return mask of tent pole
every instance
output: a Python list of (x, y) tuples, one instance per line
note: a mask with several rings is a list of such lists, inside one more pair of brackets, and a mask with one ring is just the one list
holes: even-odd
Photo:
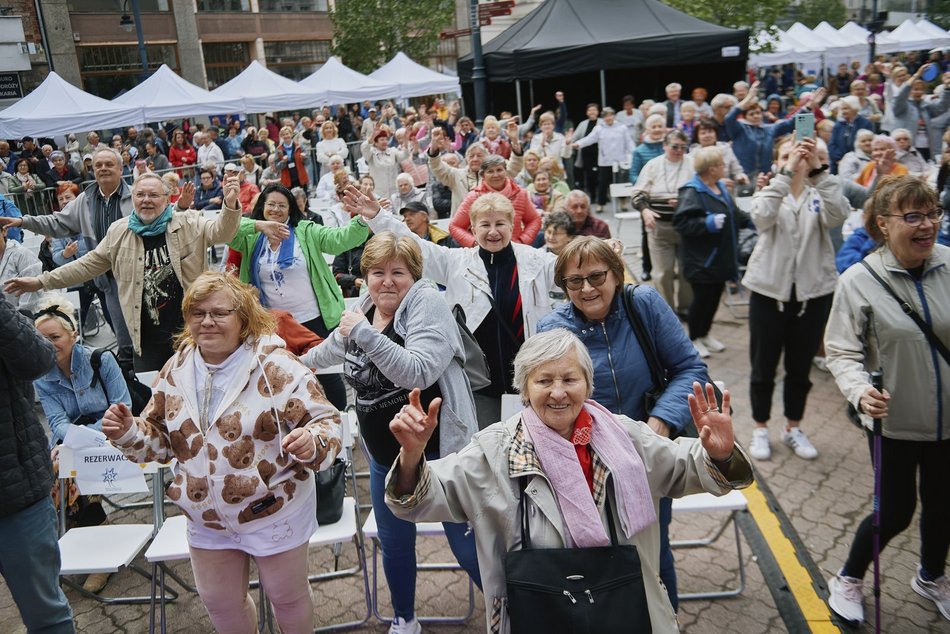
[(534, 93), (533, 80), (529, 80), (529, 105), (530, 103), (532, 108), (536, 103)]
[(607, 105), (606, 102), (606, 93), (605, 76), (605, 72), (602, 68), (600, 71), (600, 80), (601, 102), (601, 108)]
[(487, 112), (487, 79), (484, 65), (480, 27), (480, 18), (478, 12), (478, 0), (470, 0), (469, 15), (471, 33), (473, 60), (472, 78), (474, 86), (476, 125), (480, 127)]
[(520, 80), (516, 80), (515, 86), (516, 90), (517, 114), (519, 118), (519, 121), (522, 121), (522, 106), (521, 85)]

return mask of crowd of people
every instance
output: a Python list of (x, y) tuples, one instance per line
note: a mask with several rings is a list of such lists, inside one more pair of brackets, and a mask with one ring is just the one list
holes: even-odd
[[(911, 586), (950, 618), (950, 584), (943, 572), (950, 539), (938, 483), (950, 464), (950, 431), (944, 421), (950, 369), (939, 342), (950, 340), (947, 230), (942, 203), (950, 203), (950, 145), (940, 123), (950, 107), (950, 74), (936, 62), (894, 61), (875, 63), (856, 76), (844, 67), (826, 87), (803, 77), (789, 87), (781, 69), (717, 95), (671, 83), (662, 102), (624, 97), (619, 109), (592, 102), (574, 124), (561, 91), (523, 120), (507, 111), (475, 124), (454, 101), (400, 108), (387, 101), (266, 119), (258, 129), (236, 116), (123, 131), (105, 146), (92, 131), (84, 147), (71, 135), (62, 149), (24, 137), (16, 154), (1, 141), (0, 323), (4, 344), (34, 351), (27, 365), (4, 355), (3, 380), (14, 403), (2, 413), (0, 442), (29, 445), (0, 487), (17, 501), (0, 515), (0, 535), (30, 527), (31, 547), (12, 553), (22, 536), (0, 546), (0, 570), (31, 570), (32, 584), (6, 577), (29, 630), (71, 631), (70, 608), (58, 586), (49, 469), (69, 425), (90, 425), (136, 462), (178, 460), (168, 495), (185, 514), (197, 588), (217, 632), (248, 632), (257, 614), (247, 590), (249, 559), (255, 559), (282, 632), (312, 632), (314, 611), (306, 580), (307, 540), (316, 526), (313, 472), (328, 468), (340, 450), (339, 413), (353, 403), (369, 459), (371, 495), (395, 617), (390, 632), (415, 632), (415, 521), (441, 521), (455, 557), (484, 595), (489, 631), (517, 629), (518, 607), (507, 601), (505, 552), (530, 549), (525, 534), (543, 547), (637, 545), (644, 584), (628, 609), (660, 631), (676, 631), (677, 577), (668, 535), (672, 498), (703, 490), (719, 494), (752, 482), (751, 461), (771, 458), (771, 409), (778, 363), (784, 363), (782, 444), (804, 461), (819, 456), (804, 428), (812, 365), (827, 366), (865, 426), (884, 418), (883, 432), (882, 547), (909, 524), (918, 494), (923, 508), (921, 566)], [(722, 294), (740, 283), (749, 293), (749, 389), (755, 428), (744, 451), (733, 439), (728, 392), (717, 400), (704, 359), (727, 347), (711, 333)], [(862, 583), (871, 553), (870, 518), (862, 523), (843, 570), (830, 581), (832, 610), (849, 621), (864, 620)], [(641, 214), (641, 285), (637, 285), (603, 214), (612, 182), (630, 181), (632, 195), (613, 203)], [(102, 364), (100, 388), (90, 388), (91, 352), (79, 340), (86, 313), (97, 296), (117, 338), (118, 358)], [(135, 416), (122, 374), (158, 370), (151, 401)], [(106, 520), (96, 498), (69, 498), (72, 526)], [(48, 421), (48, 437), (26, 403), (33, 380)], [(465, 345), (479, 347), (486, 370), (476, 378)], [(503, 421), (503, 401), (517, 393), (524, 409)], [(23, 231), (46, 236), (37, 254), (20, 243)], [(72, 306), (56, 289), (80, 288), (81, 306)], [(884, 368), (884, 388), (872, 387), (869, 371)], [(102, 574), (85, 582), (94, 593), (108, 582)], [(908, 306), (924, 314), (922, 327), (906, 317)], [(885, 77), (868, 91), (869, 73)]]

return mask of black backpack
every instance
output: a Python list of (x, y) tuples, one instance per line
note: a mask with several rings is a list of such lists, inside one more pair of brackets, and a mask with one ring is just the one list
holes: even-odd
[[(131, 371), (122, 369), (120, 365), (120, 371), (123, 375), (131, 398), (131, 411), (134, 417), (140, 415), (150, 399), (152, 394), (151, 388), (138, 380), (137, 376)], [(115, 356), (113, 351), (103, 348), (93, 350), (90, 361), (93, 372), (93, 379), (90, 385), (90, 389), (95, 388), (98, 382), (105, 393), (105, 387), (100, 374), (103, 353), (107, 353)]]

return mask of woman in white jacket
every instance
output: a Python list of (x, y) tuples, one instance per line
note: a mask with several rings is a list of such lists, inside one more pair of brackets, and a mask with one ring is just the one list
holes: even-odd
[[(538, 321), (552, 310), (551, 292), (560, 290), (554, 283), (554, 255), (511, 240), (514, 212), (511, 202), (502, 194), (490, 193), (479, 197), (472, 205), (470, 213), (476, 244), (467, 248), (447, 248), (419, 238), (397, 217), (390, 213), (380, 213), (368, 223), (373, 232), (391, 231), (400, 236), (409, 236), (416, 240), (422, 249), (424, 260), (423, 276), (445, 287), (444, 297), (450, 308), (459, 305), (464, 311), (466, 322), (486, 356), (491, 374), (491, 384), (474, 393), (480, 429), (497, 421), (501, 414), (501, 395), (512, 392), (513, 360), (523, 342), (537, 331)], [(380, 204), (362, 195), (353, 187), (347, 191), (345, 207), (348, 212), (373, 214)]]
[(760, 235), (741, 283), (751, 291), (749, 315), (751, 371), (750, 396), (755, 427), (748, 453), (755, 459), (765, 460), (771, 457), (768, 429), (776, 367), (784, 352), (785, 375), (783, 393), (786, 424), (780, 438), (800, 457), (813, 460), (818, 454), (800, 427), (810, 386), (809, 373), (812, 361), (820, 345), (837, 278), (833, 247), (827, 230), (841, 225), (848, 216), (850, 208), (837, 179), (829, 175), (818, 155), (823, 142), (806, 139), (798, 142), (790, 140), (780, 146), (778, 160), (779, 174), (753, 198), (751, 217)]
[(613, 177), (613, 166), (628, 161), (633, 151), (635, 145), (626, 126), (616, 121), (614, 109), (606, 106), (603, 110), (603, 121), (594, 128), (593, 132), (573, 143), (572, 148), (579, 149), (594, 144), (598, 144), (598, 166), (597, 211), (601, 211), (606, 202), (608, 189)]
[(334, 156), (339, 156), (344, 162), (349, 154), (348, 148), (345, 141), (338, 136), (338, 130), (335, 122), (329, 120), (324, 122), (321, 128), (321, 140), (316, 144), (317, 159), (325, 173), (330, 169), (330, 163)]

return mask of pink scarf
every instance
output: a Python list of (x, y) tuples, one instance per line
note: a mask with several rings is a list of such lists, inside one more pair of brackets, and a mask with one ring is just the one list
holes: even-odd
[[(574, 445), (545, 424), (531, 407), (525, 407), (520, 415), (540, 461), (545, 475), (551, 483), (562, 516), (567, 529), (568, 545), (584, 548), (610, 545), (610, 541), (578, 460)], [(608, 410), (592, 400), (586, 400), (584, 407), (593, 419), (591, 446), (610, 471), (616, 499), (621, 528), (628, 539), (657, 520), (644, 465), (629, 435)]]

